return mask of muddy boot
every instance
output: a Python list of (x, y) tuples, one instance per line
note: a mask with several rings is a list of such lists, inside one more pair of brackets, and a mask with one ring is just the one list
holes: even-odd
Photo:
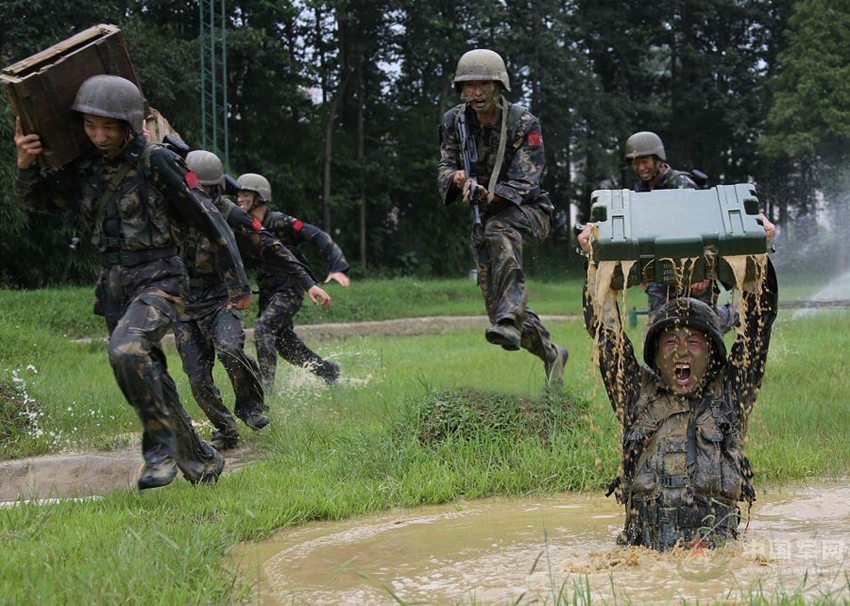
[(327, 384), (332, 385), (336, 383), (340, 375), (341, 370), (339, 365), (329, 360), (324, 360), (322, 363), (312, 368), (311, 371), (318, 376), (326, 381)]
[(161, 487), (170, 484), (176, 476), (178, 469), (177, 465), (173, 458), (169, 457), (165, 457), (154, 463), (145, 462), (141, 467), (139, 476), (137, 481), (138, 489), (142, 491), (147, 489)]
[(569, 355), (567, 349), (553, 344), (553, 352), (549, 359), (544, 364), (546, 379), (545, 389), (548, 391), (559, 391), (563, 386), (563, 374)]
[(216, 450), (220, 452), (232, 449), (236, 447), (238, 443), (238, 433), (226, 432), (218, 430), (213, 432), (209, 444)]
[(269, 417), (261, 410), (256, 408), (245, 410), (237, 410), (236, 415), (250, 428), (256, 431), (261, 429), (268, 425), (270, 421)]
[(204, 467), (196, 477), (189, 477), (184, 471), (184, 476), (191, 484), (210, 484), (215, 483), (225, 467), (225, 458), (217, 452), (213, 451), (214, 456)]
[(507, 320), (503, 320), (498, 323), (492, 325), (485, 330), (485, 337), (488, 342), (499, 345), (504, 349), (510, 351), (516, 351), (520, 349), (521, 339), (521, 334), (511, 321)]

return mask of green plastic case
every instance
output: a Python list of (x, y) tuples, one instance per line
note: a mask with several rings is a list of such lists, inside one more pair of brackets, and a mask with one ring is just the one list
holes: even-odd
[(734, 284), (735, 278), (730, 266), (723, 261), (723, 257), (767, 253), (766, 234), (759, 218), (759, 204), (752, 184), (718, 185), (708, 190), (676, 189), (637, 193), (629, 190), (595, 190), (591, 196), (591, 219), (598, 227), (598, 238), (593, 247), (593, 261), (636, 261), (625, 281), (621, 273), (614, 276), (614, 287), (631, 286), (650, 281), (670, 284), (698, 282), (708, 278)]

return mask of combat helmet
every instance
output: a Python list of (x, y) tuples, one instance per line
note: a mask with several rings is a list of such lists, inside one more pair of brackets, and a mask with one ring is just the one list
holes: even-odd
[(505, 90), (510, 91), (510, 84), (505, 64), (501, 56), (495, 52), (487, 49), (476, 49), (466, 52), (458, 61), (454, 83), (456, 91), (460, 92), (463, 82), (472, 81), (499, 81)]
[(656, 134), (650, 131), (642, 131), (633, 134), (628, 139), (625, 145), (625, 158), (631, 160), (637, 157), (656, 155), (662, 160), (666, 160), (666, 156), (664, 146), (660, 137)]
[(268, 203), (271, 199), (271, 187), (269, 181), (261, 175), (254, 173), (246, 173), (238, 177), (237, 186), (239, 190), (251, 191), (256, 193), (262, 203)]
[(134, 133), (141, 133), (144, 120), (144, 101), (140, 91), (134, 83), (122, 77), (114, 75), (97, 75), (89, 78), (80, 86), (71, 109), (77, 112), (127, 121)]
[(193, 171), (200, 181), (201, 185), (224, 187), (224, 183), (225, 177), (222, 163), (216, 154), (205, 150), (193, 150), (187, 154), (186, 161), (188, 168)]
[(697, 299), (696, 298), (675, 298), (669, 301), (658, 310), (647, 330), (644, 343), (644, 361), (647, 365), (656, 370), (656, 356), (658, 345), (658, 338), (664, 330), (671, 328), (689, 327), (703, 332), (712, 344), (712, 371), (721, 368), (726, 362), (726, 347), (716, 314), (712, 307)]

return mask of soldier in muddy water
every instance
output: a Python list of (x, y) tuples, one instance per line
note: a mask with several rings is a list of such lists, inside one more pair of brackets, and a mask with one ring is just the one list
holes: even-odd
[[(667, 551), (678, 544), (717, 545), (736, 537), (740, 518), (739, 502), (753, 503), (752, 470), (744, 454), (748, 420), (763, 379), (772, 327), (777, 311), (778, 289), (773, 265), (766, 254), (751, 258), (758, 271), (755, 280), (740, 285), (742, 317), (739, 333), (728, 355), (715, 312), (703, 302), (690, 297), (674, 298), (662, 306), (649, 325), (645, 335), (643, 356), (646, 366), (641, 366), (621, 325), (617, 299), (602, 265), (589, 264), (584, 294), (584, 310), (587, 330), (596, 342), (601, 377), (622, 430), (621, 470), (609, 491), (626, 510), (625, 527), (617, 542)], [(591, 253), (594, 225), (588, 223), (577, 239), (583, 251)], [(762, 215), (768, 243), (773, 236), (774, 226)]]
[[(273, 387), (276, 373), (277, 354), (291, 364), (302, 367), (324, 380), (329, 385), (335, 384), (340, 376), (340, 367), (336, 362), (323, 358), (307, 346), (294, 331), (294, 318), (302, 306), (306, 283), (283, 276), (280, 272), (270, 271), (267, 265), (260, 265), (258, 269), (260, 312), (254, 334), (263, 385), (267, 391)], [(326, 232), (293, 216), (268, 208), (272, 198), (271, 184), (264, 176), (254, 173), (244, 173), (237, 180), (237, 200), (240, 207), (249, 213), (261, 226), (284, 244), (303, 263), (306, 259), (298, 247), (305, 242), (313, 245), (326, 262), (325, 284), (335, 282), (344, 288), (349, 288), (350, 280), (347, 275), (349, 265), (339, 247)]]
[[(235, 397), (235, 414), (251, 429), (258, 430), (270, 423), (258, 364), (244, 351), (246, 338), (240, 311), (228, 308), (226, 286), (216, 267), (214, 251), (207, 237), (191, 227), (182, 246), (181, 253), (189, 274), (190, 289), (185, 312), (174, 326), (177, 347), (195, 399), (215, 427), (211, 443), (219, 451), (235, 448), (239, 439), (235, 421), (214, 382), (212, 372), (216, 356), (221, 361), (232, 384)], [(216, 154), (205, 150), (197, 150), (187, 153), (186, 162), (235, 234), (243, 260), (262, 263), (268, 272), (280, 274), (301, 284), (314, 304), (330, 305), (330, 297), (319, 287), (305, 266), (284, 246), (244, 210), (223, 194), (225, 176), (222, 163)]]
[[(460, 199), (468, 204), (480, 199), (473, 209), (475, 216), (471, 240), (473, 255), (477, 263), (478, 279), (491, 325), (485, 331), (486, 340), (509, 351), (524, 349), (543, 360), (547, 389), (561, 390), (568, 349), (554, 344), (537, 314), (528, 307), (522, 260), (524, 248), (537, 246), (545, 240), (551, 230), (554, 208), (547, 194), (539, 185), (546, 168), (541, 127), (538, 119), (522, 106), (509, 102), (503, 94), (511, 88), (503, 58), (491, 50), (475, 49), (460, 57), (454, 79), (455, 88), (463, 102), (445, 113), (440, 126), (440, 158), (438, 170), (438, 188), (444, 204), (449, 205)], [(476, 152), (470, 170), (479, 174), (470, 176), (464, 168), (462, 139), (472, 142)]]
[(104, 315), (109, 335), (108, 348), (110, 364), (124, 396), (134, 408), (143, 426), (142, 451), (144, 462), (137, 481), (140, 490), (167, 485), (175, 479), (178, 467), (192, 484), (214, 482), (223, 470), (225, 458), (199, 437), (180, 402), (176, 387), (168, 371), (160, 341), (183, 310), (187, 284), (186, 269), (179, 255), (180, 235), (189, 224), (208, 236), (226, 285), (228, 305), (237, 311), (249, 307), (251, 299), (250, 287), (230, 229), (181, 158), (166, 148), (150, 143), (143, 132), (144, 100), (135, 84), (116, 75), (93, 75), (80, 86), (72, 107), (94, 148), (63, 168), (41, 171), (35, 160), (44, 150), (38, 134), (24, 134), (20, 119), (16, 119), (17, 168), (13, 184), (16, 199), (34, 211), (67, 212), (84, 223), (102, 260), (97, 283), (95, 313)]

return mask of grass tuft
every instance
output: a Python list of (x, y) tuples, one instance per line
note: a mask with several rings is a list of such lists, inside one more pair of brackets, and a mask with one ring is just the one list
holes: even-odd
[(578, 416), (586, 411), (588, 407), (586, 403), (565, 394), (559, 394), (537, 398), (488, 392), (464, 387), (452, 390), (432, 391), (420, 402), (413, 407), (412, 414), (419, 442), (424, 445), (442, 442), (451, 437), (466, 440), (473, 440), (489, 437), (501, 439), (525, 439), (535, 437), (546, 443), (553, 433), (567, 432), (573, 427)]

